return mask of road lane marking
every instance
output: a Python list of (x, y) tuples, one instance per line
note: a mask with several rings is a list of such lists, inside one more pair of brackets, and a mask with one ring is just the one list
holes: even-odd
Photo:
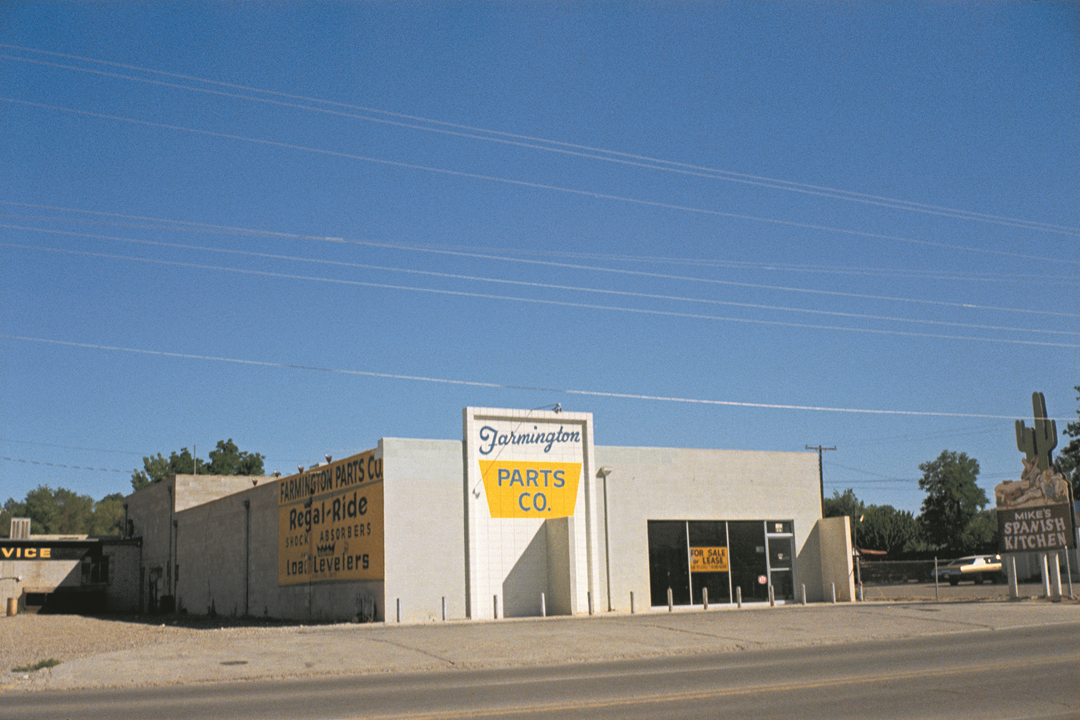
[[(561, 711), (615, 708), (636, 705), (659, 704), (723, 698), (759, 693), (784, 692), (928, 678), (941, 679), (953, 676), (984, 672), (1000, 673), (1008, 667), (999, 661), (980, 665), (960, 667), (949, 670), (938, 668), (898, 673), (878, 674), (860, 677), (849, 677), (809, 682), (792, 682), (745, 686), (734, 688), (676, 693), (660, 693), (617, 699), (576, 702), (541, 703), (501, 708), (476, 709), (427, 713), (403, 713), (356, 716), (355, 720), (430, 720), (462, 719), (537, 713), (557, 713)], [(1023, 667), (1030, 669), (1080, 662), (1080, 652), (1069, 655), (1059, 655), (1041, 662), (1026, 662)]]

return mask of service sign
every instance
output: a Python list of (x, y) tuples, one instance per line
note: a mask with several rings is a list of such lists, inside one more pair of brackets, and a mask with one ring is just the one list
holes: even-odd
[(494, 419), (477, 424), (474, 439), (480, 472), (491, 518), (558, 518), (574, 516), (582, 473), (584, 445), (580, 425), (547, 421), (511, 420)]
[(727, 572), (729, 568), (728, 563), (728, 547), (690, 547), (691, 563), (690, 572)]
[(89, 553), (89, 548), (87, 544), (68, 543), (53, 541), (0, 540), (0, 560), (10, 561), (19, 560), (80, 560)]
[(313, 582), (368, 580), (380, 580), (384, 578), (383, 483), (382, 461), (373, 450), (279, 480), (279, 586)]

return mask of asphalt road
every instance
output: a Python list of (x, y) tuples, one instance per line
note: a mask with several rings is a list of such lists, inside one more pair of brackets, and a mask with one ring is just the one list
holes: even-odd
[(429, 718), (761, 718), (765, 717), (846, 718), (1080, 718), (1080, 621), (1052, 625), (944, 634), (906, 639), (521, 668), (448, 671), (144, 688), (6, 694), (0, 707), (0, 718), (24, 720), (70, 718), (290, 718), (297, 719), (362, 718), (414, 720)]

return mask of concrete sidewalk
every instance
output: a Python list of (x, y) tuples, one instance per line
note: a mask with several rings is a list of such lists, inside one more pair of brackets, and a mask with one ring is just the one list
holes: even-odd
[(258, 679), (411, 672), (554, 664), (832, 644), (1060, 624), (1080, 640), (1080, 604), (1068, 601), (1053, 604), (1044, 600), (1019, 602), (879, 603), (769, 607), (629, 615), (439, 623), (423, 625), (349, 625), (207, 629), (187, 633), (183, 639), (75, 659), (48, 670), (5, 678), (4, 690), (58, 689), (162, 685)]

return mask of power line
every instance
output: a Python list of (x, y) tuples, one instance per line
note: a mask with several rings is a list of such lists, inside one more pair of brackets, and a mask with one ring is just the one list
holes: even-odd
[(772, 326), (923, 338), (1047, 347), (1080, 348), (1080, 343), (1065, 343), (992, 337), (964, 336), (869, 328), (862, 328), (746, 318), (625, 307), (471, 292), (321, 277), (192, 263), (67, 249), (47, 248), (0, 242), (0, 247), (7, 247), (111, 259), (119, 259), (140, 263), (218, 271), (282, 279), (300, 280), (462, 297), (515, 302), (678, 318)]
[(101, 472), (124, 473), (128, 473), (132, 471), (101, 468), (87, 467), (23, 459), (0, 456), (0, 460), (19, 463), (53, 467)]
[(10, 443), (27, 444), (40, 446), (91, 452), (99, 452), (140, 456), (143, 454), (132, 451), (128, 451), (100, 448), (90, 448), (52, 443), (48, 443), (4, 438), (0, 438), (0, 443)]
[[(472, 246), (426, 246), (426, 250), (497, 253), (541, 257), (555, 257), (612, 262), (659, 264), (717, 269), (731, 269), (813, 274), (829, 274), (953, 281), (1007, 283), (1027, 283), (1035, 281), (1045, 284), (1080, 285), (1080, 277), (1057, 275), (1018, 273), (988, 273), (895, 268), (828, 265), (788, 264), (777, 262), (743, 261), (662, 256), (648, 256), (505, 248), (487, 248)], [(153, 222), (170, 223), (164, 220), (141, 223), (36, 215), (0, 213), (0, 217), (12, 220), (75, 224), (149, 230), (226, 235), (261, 234), (262, 231), (219, 228), (203, 228), (170, 224), (153, 224)], [(46, 207), (0, 200), (0, 205), (20, 205), (26, 207)], [(394, 243), (393, 247), (400, 250), (413, 250), (414, 246)], [(65, 212), (85, 212), (69, 208), (56, 208)], [(45, 232), (55, 232), (38, 228), (28, 228)]]
[[(424, 251), (501, 253), (507, 255), (569, 258), (579, 260), (672, 265), (711, 269), (735, 269), (792, 273), (853, 275), (946, 281), (1009, 283), (1026, 283), (1037, 281), (1043, 284), (1080, 285), (1080, 277), (1021, 273), (988, 273), (896, 268), (791, 264), (770, 262), (626, 255), (505, 248), (487, 248), (472, 246), (423, 246)], [(2, 219), (102, 226), (134, 229), (226, 235), (274, 235), (269, 231), (221, 227), (178, 226), (173, 221), (147, 219), (142, 223), (37, 215), (0, 213)], [(408, 244), (387, 242), (385, 247), (401, 250), (416, 250), (422, 248)], [(0, 205), (13, 205), (46, 209), (50, 207), (0, 200)], [(54, 208), (63, 212), (90, 212), (69, 208)], [(38, 228), (28, 228), (45, 232), (55, 232)], [(324, 237), (311, 239), (328, 240)]]
[[(506, 384), (346, 369), (223, 357), (134, 348), (23, 336), (0, 333), (0, 338), (54, 345), (153, 356), (237, 364), (247, 366), (322, 372), (383, 379), (400, 380), (496, 389), (521, 390), (607, 398), (779, 410), (903, 416), (975, 418), (1012, 420), (1013, 416), (972, 413), (868, 409), (739, 402), (735, 401), (678, 397)], [(1066, 422), (1072, 418), (1052, 418)]]
[(908, 298), (761, 284), (615, 268), (502, 256), (495, 254), (431, 248), (395, 243), (358, 240), (243, 228), (137, 216), (0, 201), (1, 204), (159, 222), (166, 224), (230, 231), (238, 234), (354, 245), (497, 261), (641, 277), (726, 286), (837, 297), (908, 303), (921, 305), (1063, 317), (1080, 317), (1080, 314), (1041, 310), (1033, 310), (941, 301), (927, 298)]
[(555, 185), (403, 162), (233, 134), (155, 122), (4, 97), (0, 97), (0, 101), (43, 109), (205, 136), (238, 141), (347, 159), (462, 178), (507, 184), (519, 187), (565, 193), (582, 197), (628, 203), (647, 207), (774, 224), (789, 227), (836, 233), (871, 239), (894, 241), (952, 250), (1040, 261), (1080, 265), (1080, 261), (950, 244), (799, 222), (734, 213), (663, 202), (564, 187)]
[[(654, 300), (675, 301), (763, 310), (811, 314), (867, 320), (871, 320), (995, 331), (1021, 332), (1042, 334), (1080, 336), (1080, 332), (953, 322), (815, 309), (667, 295), (503, 279), (370, 264), (312, 258), (230, 249), (172, 243), (22, 226), (0, 223), (0, 227), (5, 228), (160, 247), (201, 251), (269, 259), (292, 261), (386, 272), (396, 272), (437, 278), (510, 285), (543, 289), (589, 293)], [(0, 243), (0, 246), (70, 254), (83, 254), (87, 251)], [(126, 256), (108, 256), (115, 259), (144, 260)], [(327, 282), (333, 279), (309, 277), (307, 279)], [(167, 264), (175, 261), (160, 261)]]
[[(375, 118), (308, 106), (165, 82), (14, 56), (0, 55), (4, 59), (43, 65), (198, 92), (279, 105), (287, 107), (463, 137), (641, 167), (848, 201), (934, 215), (1072, 235), (1079, 234), (1076, 228), (903, 200), (881, 196), (718, 169), (576, 144), (440, 121), (428, 118), (223, 82), (143, 67), (0, 43), (2, 47), (90, 62), (251, 92), (383, 115), (385, 118)], [(390, 117), (413, 121), (408, 123), (384, 119)]]

